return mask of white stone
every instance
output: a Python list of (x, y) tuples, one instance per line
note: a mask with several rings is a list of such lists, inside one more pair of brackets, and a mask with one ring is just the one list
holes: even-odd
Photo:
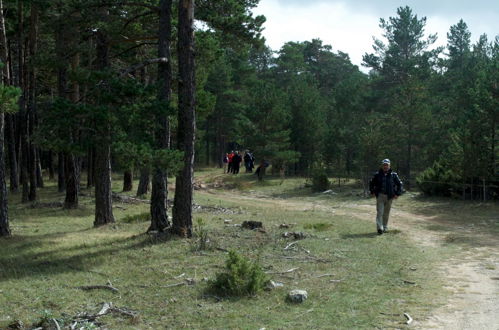
[(301, 303), (305, 301), (308, 297), (308, 295), (307, 291), (303, 290), (293, 290), (288, 293), (288, 299), (292, 302), (297, 303)]

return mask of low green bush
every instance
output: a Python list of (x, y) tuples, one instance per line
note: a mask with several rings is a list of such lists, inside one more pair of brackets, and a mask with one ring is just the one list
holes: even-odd
[(459, 183), (462, 181), (461, 176), (457, 174), (452, 170), (443, 165), (439, 162), (435, 162), (432, 166), (423, 171), (416, 179), (416, 183), (423, 193), (430, 196), (450, 196), (454, 193), (462, 191)]
[(209, 291), (210, 291), (223, 296), (249, 296), (254, 295), (259, 291), (264, 288), (267, 278), (261, 267), (258, 263), (253, 262), (234, 251), (230, 251), (226, 263), (226, 271), (218, 274), (215, 279), (209, 283)]
[(331, 183), (329, 179), (325, 168), (323, 167), (317, 167), (312, 169), (310, 177), (311, 178), (312, 186), (312, 191), (317, 192), (321, 192), (330, 189), (331, 185)]

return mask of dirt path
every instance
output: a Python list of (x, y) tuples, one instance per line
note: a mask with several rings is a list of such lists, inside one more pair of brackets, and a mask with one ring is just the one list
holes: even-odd
[[(473, 235), (475, 240), (480, 240), (487, 243), (477, 247), (470, 247), (461, 250), (454, 257), (441, 264), (438, 270), (446, 280), (446, 289), (450, 290), (451, 294), (447, 304), (435, 311), (427, 320), (414, 320), (412, 327), (420, 329), (448, 329), (499, 330), (499, 238), (490, 237), (478, 231), (474, 232), (463, 227), (462, 231), (467, 235)], [(414, 240), (419, 245), (436, 247), (444, 244), (449, 235), (455, 235), (455, 230), (448, 230), (442, 229), (436, 232), (424, 228), (433, 222), (432, 217), (427, 217), (399, 210), (395, 206), (391, 218), (397, 221), (392, 227), (406, 233), (408, 238)], [(374, 221), (375, 212), (373, 206), (364, 204), (346, 208), (344, 212), (366, 220)]]
[[(479, 231), (474, 231), (464, 228), (467, 236), (472, 235), (474, 240), (483, 241), (487, 243), (462, 249), (452, 258), (441, 264), (438, 271), (446, 280), (446, 287), (451, 293), (447, 305), (437, 309), (427, 320), (414, 320), (410, 327), (420, 329), (485, 329), (499, 330), (499, 237), (487, 235)], [(391, 218), (395, 220), (390, 229), (398, 229), (410, 239), (423, 246), (438, 247), (445, 243), (449, 236), (455, 234), (456, 225), (438, 223), (441, 228), (437, 231), (427, 229), (435, 220), (431, 217), (400, 210), (395, 205)], [(345, 203), (338, 207), (331, 207), (318, 202), (310, 202), (302, 200), (291, 200), (275, 198), (270, 198), (263, 199), (259, 196), (238, 195), (237, 198), (254, 200), (296, 210), (319, 209), (330, 211), (338, 215), (347, 215), (356, 217), (365, 221), (372, 221), (374, 227), (375, 208), (372, 201), (367, 200), (356, 203)]]

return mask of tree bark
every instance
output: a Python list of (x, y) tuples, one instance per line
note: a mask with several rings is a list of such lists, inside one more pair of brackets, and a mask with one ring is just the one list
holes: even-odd
[[(10, 179), (10, 192), (17, 192), (19, 188), (17, 161), (17, 156), (16, 152), (14, 128), (12, 115), (6, 114), (4, 117), (4, 124), (5, 138), (7, 139)], [(3, 2), (0, 0), (0, 60), (5, 64), (2, 70), (2, 80), (3, 84), (8, 85), (12, 84), (10, 67), (9, 54), (5, 26), (5, 19), (3, 13)]]
[[(158, 62), (158, 77), (157, 75), (158, 89), (157, 98), (160, 103), (169, 106), (171, 95), (171, 55), (170, 51), (172, 26), (171, 28), (172, 0), (161, 0), (160, 3), (158, 36), (158, 57), (167, 59), (167, 62)], [(156, 164), (153, 170), (150, 213), (151, 215), (151, 223), (148, 231), (163, 231), (170, 226), (167, 210), (167, 198), (168, 194), (167, 187), (167, 171)], [(160, 114), (157, 119), (158, 126), (155, 131), (156, 148), (160, 149), (169, 149), (170, 145), (170, 127), (168, 115)]]
[[(5, 178), (5, 164), (4, 141), (4, 113), (0, 113), (0, 236), (10, 236), (11, 234), (9, 223), (8, 213), (8, 209), (7, 190)], [(0, 0), (0, 11), (2, 8), (2, 4)]]
[(88, 151), (87, 162), (87, 188), (90, 188), (94, 186), (95, 170), (94, 172), (95, 166), (95, 152), (94, 148), (90, 148)]
[[(5, 170), (4, 136), (4, 114), (2, 111), (0, 114), (0, 236), (10, 236), (11, 234), (8, 215), (8, 207), (7, 190), (5, 178), (6, 175)], [(1, 55), (2, 62), (6, 64), (3, 70), (2, 69), (3, 75), (2, 83), (9, 83), (10, 79), (7, 62), (7, 45), (5, 35), (5, 26), (3, 12), (3, 1), (0, 0), (0, 22), (1, 52), (0, 57)]]
[(35, 128), (36, 106), (36, 76), (35, 65), (33, 61), (37, 51), (38, 25), (38, 7), (35, 2), (31, 4), (30, 20), (29, 43), (28, 53), (29, 55), (28, 78), (28, 109), (27, 113), (28, 137), (27, 145), (29, 178), (30, 183), (29, 200), (32, 201), (37, 201), (37, 173), (36, 146), (32, 143), (31, 138), (33, 136)]
[(192, 209), (193, 187), (193, 175), (195, 136), (196, 121), (195, 118), (195, 72), (194, 49), (194, 31), (193, 27), (194, 19), (194, 0), (180, 0), (178, 7), (178, 56), (179, 74), (178, 95), (179, 99), (178, 114), (178, 130), (177, 137), (178, 149), (184, 152), (183, 167), (177, 176), (176, 181), (175, 196), (173, 210), (173, 226), (172, 230), (174, 234), (184, 237), (192, 237)]
[(78, 208), (79, 202), (79, 177), (80, 179), (77, 157), (72, 153), (65, 153), (64, 161), (65, 169), (65, 181), (66, 191), (64, 205), (64, 209), (74, 209)]
[[(100, 138), (95, 147), (95, 215), (94, 226), (98, 226), (116, 222), (115, 221), (112, 209), (111, 169), (110, 135), (110, 122), (102, 123), (102, 129)], [(108, 68), (109, 64), (109, 39), (104, 29), (99, 29), (96, 33), (97, 45), (96, 43), (97, 56), (96, 61), (98, 70), (104, 70)], [(107, 16), (107, 9), (103, 8), (102, 13), (105, 20)]]
[(9, 157), (10, 185), (10, 192), (17, 193), (19, 189), (19, 177), (16, 148), (14, 126), (14, 116), (10, 114), (5, 114), (5, 130), (7, 142), (7, 150)]
[(111, 174), (110, 149), (109, 144), (104, 143), (96, 145), (95, 162), (95, 216), (94, 225), (95, 227), (115, 222), (115, 221), (112, 209)]
[(65, 172), (65, 160), (64, 153), (59, 151), (58, 156), (58, 191), (60, 192), (64, 192), (66, 184), (65, 183), (66, 179), (64, 178), (66, 177)]
[[(66, 193), (64, 207), (68, 209), (74, 209), (78, 208), (79, 202), (79, 198), (78, 198), (80, 187), (80, 171), (78, 158), (72, 151), (65, 153), (65, 173)], [(78, 82), (74, 81), (72, 83), (71, 100), (73, 103), (77, 103), (80, 97)], [(68, 133), (71, 143), (76, 143), (77, 139), (77, 127), (69, 127), (69, 131)], [(75, 72), (79, 66), (79, 55), (75, 54), (72, 59), (72, 68)]]
[(5, 20), (3, 12), (3, 4), (2, 0), (0, 0), (0, 59), (4, 65), (2, 69), (2, 77), (1, 81), (6, 85), (10, 85), (11, 83), (10, 66), (8, 62), (8, 47), (6, 35), (5, 24)]
[(54, 168), (53, 163), (53, 153), (50, 149), (48, 152), (47, 158), (48, 166), (49, 176), (49, 180), (53, 180), (55, 176)]
[(26, 93), (24, 71), (24, 47), (23, 49), (24, 41), (24, 16), (23, 14), (24, 10), (22, 1), (18, 1), (18, 20), (17, 43), (18, 52), (17, 53), (18, 58), (17, 73), (17, 80), (18, 86), (23, 91), (19, 101), (18, 123), (19, 137), (19, 148), (20, 152), (18, 154), (20, 157), (20, 179), (22, 187), (22, 196), (21, 201), (25, 203), (29, 201), (28, 161), (27, 130), (26, 99)]
[(128, 170), (124, 172), (123, 189), (124, 192), (131, 191), (133, 188), (133, 174), (132, 170)]
[(149, 168), (145, 167), (140, 170), (140, 174), (139, 183), (137, 191), (137, 196), (141, 196), (147, 194), (149, 190), (150, 178), (150, 173)]

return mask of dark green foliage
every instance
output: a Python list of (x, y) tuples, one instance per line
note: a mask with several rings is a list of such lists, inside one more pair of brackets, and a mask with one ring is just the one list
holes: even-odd
[(440, 162), (435, 162), (432, 167), (430, 167), (425, 170), (416, 178), (416, 182), (421, 191), (427, 195), (434, 196), (434, 195), (441, 196), (450, 196), (459, 192), (461, 187), (460, 183), (462, 180), (461, 176), (457, 174), (450, 168), (441, 164)]
[(328, 177), (327, 172), (325, 167), (317, 165), (316, 165), (312, 168), (310, 176), (312, 184), (312, 191), (316, 192), (320, 192), (328, 190), (331, 186), (331, 183)]
[(0, 84), (0, 112), (8, 113), (12, 113), (17, 112), (18, 108), (18, 104), (17, 103), (19, 98), (21, 94), (21, 90), (17, 87)]
[(226, 263), (226, 271), (217, 275), (215, 280), (210, 282), (209, 286), (209, 290), (217, 294), (224, 296), (250, 296), (255, 294), (263, 288), (267, 280), (266, 276), (260, 265), (255, 262), (251, 262), (250, 260), (234, 251), (230, 251)]

